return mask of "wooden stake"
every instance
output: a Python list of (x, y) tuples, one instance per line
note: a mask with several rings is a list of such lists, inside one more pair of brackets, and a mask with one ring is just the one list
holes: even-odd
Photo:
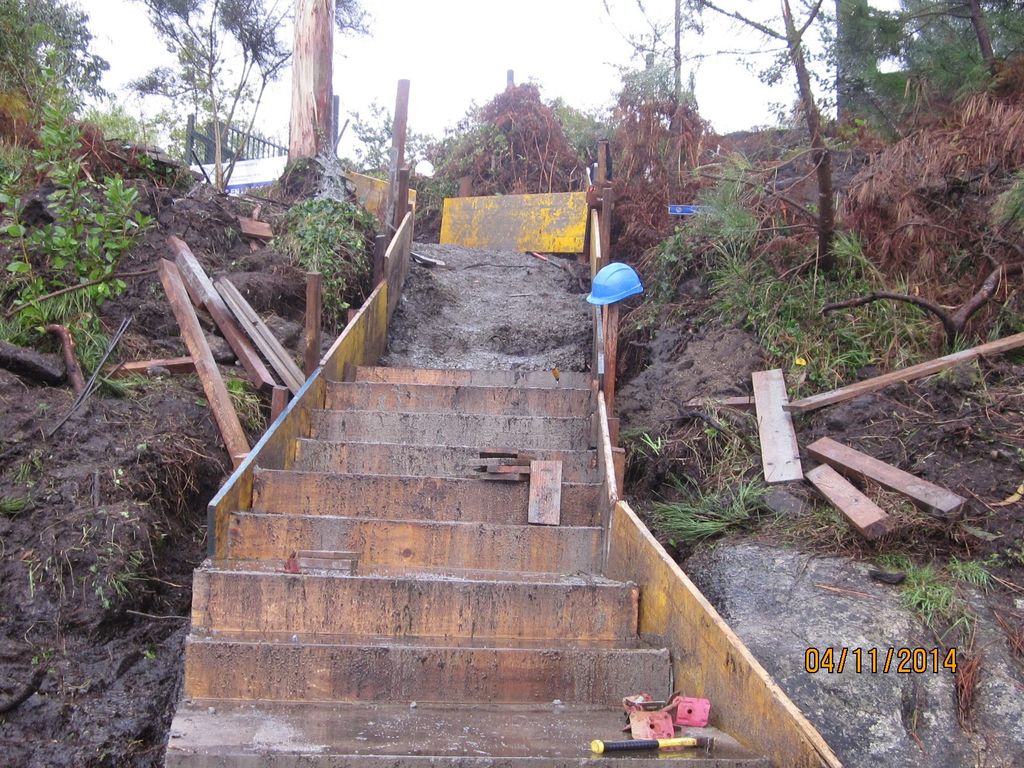
[(598, 163), (597, 172), (597, 178), (592, 180), (595, 187), (602, 190), (607, 184), (610, 179), (609, 168), (610, 153), (608, 140), (599, 140), (597, 143)]
[(287, 387), (279, 386), (274, 386), (271, 398), (271, 409), (270, 422), (272, 425), (287, 405), (289, 398), (289, 391)]
[(249, 446), (234, 408), (195, 313), (177, 267), (170, 261), (161, 258), (159, 265), (159, 275), (184, 340), (192, 358), (211, 409), (229, 454), (233, 460), (248, 453)]
[(335, 0), (296, 0), (289, 154), (289, 161), (314, 157), (330, 148), (332, 112), (332, 71)]
[(397, 232), (409, 208), (409, 194), (410, 170), (407, 166), (399, 170), (398, 177), (398, 189), (392, 223), (393, 227)]
[(619, 308), (617, 302), (605, 306), (604, 310), (605, 324), (604, 330), (605, 348), (605, 366), (604, 389), (608, 413), (614, 413), (616, 382), (616, 373), (619, 327)]
[(611, 260), (611, 229), (614, 205), (614, 192), (612, 186), (607, 186), (603, 188), (602, 197), (602, 206), (600, 214), (600, 241), (601, 245), (600, 262), (597, 266), (598, 270), (609, 263)]
[(395, 115), (393, 123), (392, 145), (389, 169), (389, 181), (383, 219), (384, 225), (391, 224), (396, 228), (404, 216), (404, 208), (399, 209), (401, 213), (396, 212), (398, 196), (399, 170), (404, 164), (406, 135), (408, 116), (408, 105), (410, 80), (399, 80), (396, 98)]
[(304, 356), (304, 371), (307, 378), (312, 375), (318, 366), (320, 361), (322, 298), (321, 274), (317, 272), (307, 272), (306, 295), (305, 330), (306, 342)]

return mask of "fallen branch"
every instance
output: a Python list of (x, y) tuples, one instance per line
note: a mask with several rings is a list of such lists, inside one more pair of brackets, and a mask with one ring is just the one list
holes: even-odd
[(932, 313), (941, 321), (947, 337), (947, 347), (952, 350), (957, 339), (964, 331), (967, 323), (973, 315), (993, 297), (1006, 277), (1024, 272), (1024, 261), (1009, 265), (1001, 264), (988, 275), (976, 293), (961, 306), (952, 310), (924, 297), (889, 291), (877, 291), (858, 297), (825, 305), (822, 309), (822, 316), (838, 310), (861, 306), (880, 300), (888, 300), (909, 303)]
[(65, 372), (59, 360), (55, 355), (45, 354), (0, 340), (0, 367), (19, 375), (25, 376), (49, 385), (57, 385), (63, 382), (65, 378)]
[(77, 395), (81, 395), (85, 388), (84, 376), (75, 354), (75, 345), (69, 330), (65, 326), (58, 324), (51, 324), (45, 327), (47, 332), (56, 334), (60, 339), (67, 377)]
[(86, 288), (95, 286), (115, 279), (132, 278), (157, 273), (156, 267), (145, 270), (119, 274), (113, 273), (98, 279), (70, 286), (36, 298), (29, 302), (9, 310), (4, 314), (4, 318), (9, 318), (35, 304)]

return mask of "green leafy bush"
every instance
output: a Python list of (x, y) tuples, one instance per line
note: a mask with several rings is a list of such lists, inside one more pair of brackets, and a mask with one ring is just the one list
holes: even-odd
[(285, 215), (279, 227), (280, 232), (274, 246), (290, 256), (294, 263), (303, 270), (320, 272), (323, 291), (323, 308), (327, 324), (335, 330), (345, 325), (345, 311), (351, 306), (360, 304), (365, 297), (370, 282), (372, 243), (376, 225), (376, 219), (360, 207), (348, 202), (326, 199), (309, 199), (296, 204)]

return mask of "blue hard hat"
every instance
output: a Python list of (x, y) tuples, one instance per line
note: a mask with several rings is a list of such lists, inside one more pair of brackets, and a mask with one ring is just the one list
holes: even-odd
[(622, 263), (609, 263), (594, 276), (592, 283), (592, 292), (586, 297), (587, 302), (596, 305), (603, 305), (615, 303), (633, 295), (643, 293), (643, 287), (637, 274), (629, 265)]

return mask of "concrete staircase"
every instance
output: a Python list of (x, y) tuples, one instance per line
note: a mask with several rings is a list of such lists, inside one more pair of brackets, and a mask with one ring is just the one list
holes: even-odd
[[(591, 437), (593, 404), (589, 381), (581, 374), (563, 374), (558, 382), (548, 373), (358, 368), (354, 381), (328, 384), (325, 409), (312, 414), (307, 437), (297, 439), (290, 467), (255, 471), (252, 509), (232, 513), (227, 559), (207, 563), (195, 573), (191, 633), (187, 642), (183, 699), (171, 728), (167, 766), (513, 766), (647, 763), (654, 753), (592, 758), (588, 745), (593, 738), (616, 739), (623, 725), (622, 696), (643, 691), (664, 698), (672, 686), (669, 653), (643, 645), (637, 636), (638, 588), (602, 577), (601, 483)], [(563, 467), (560, 526), (527, 524), (529, 483), (477, 479), (481, 450), (527, 451), (536, 459), (558, 459)], [(764, 765), (727, 736), (705, 728), (718, 739), (713, 755), (677, 753), (691, 765)]]

